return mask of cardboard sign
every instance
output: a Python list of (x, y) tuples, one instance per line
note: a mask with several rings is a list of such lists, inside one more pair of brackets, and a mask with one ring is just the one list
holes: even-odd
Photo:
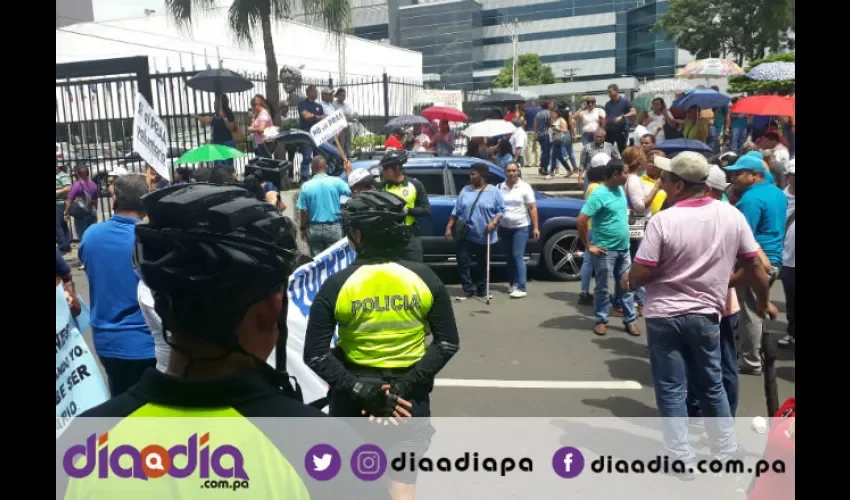
[(159, 175), (167, 180), (171, 181), (170, 171), (167, 165), (168, 142), (167, 137), (168, 132), (166, 126), (146, 100), (141, 94), (137, 94), (135, 106), (136, 111), (133, 123), (133, 150), (156, 171)]
[(311, 127), (310, 132), (313, 137), (316, 144), (318, 146), (332, 139), (347, 128), (348, 124), (342, 108), (329, 115)]

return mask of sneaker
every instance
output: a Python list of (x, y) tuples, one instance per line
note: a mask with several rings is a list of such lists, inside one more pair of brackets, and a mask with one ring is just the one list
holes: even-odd
[(742, 375), (749, 375), (758, 376), (762, 375), (762, 366), (755, 367), (751, 366), (738, 366), (738, 373)]
[(593, 304), (593, 297), (590, 293), (586, 292), (582, 292), (579, 297), (578, 302), (579, 305), (590, 306), (594, 305)]
[(544, 178), (545, 180), (549, 180), (553, 179), (553, 176), (547, 174)]
[(782, 348), (795, 348), (795, 338), (789, 335), (787, 335), (781, 339), (777, 342), (777, 345)]
[(523, 298), (527, 296), (527, 292), (526, 291), (517, 289), (510, 293), (510, 297), (515, 299), (522, 298)]
[(515, 285), (511, 284), (508, 289), (508, 294), (513, 294), (513, 292), (517, 290), (517, 287)]

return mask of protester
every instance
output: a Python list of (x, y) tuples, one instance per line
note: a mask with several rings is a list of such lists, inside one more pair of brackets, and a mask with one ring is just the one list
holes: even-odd
[(344, 237), (340, 216), (341, 204), (340, 197), (353, 195), (347, 183), (339, 178), (327, 175), (327, 163), (323, 157), (318, 156), (312, 160), (312, 178), (303, 185), (300, 192), (295, 206), (300, 212), (300, 227), (302, 240), (308, 243), (311, 256), (314, 257)]
[(784, 191), (788, 201), (787, 216), (786, 218), (782, 267), (780, 274), (786, 301), (787, 335), (777, 342), (780, 347), (795, 348), (796, 335), (795, 270), (795, 195), (796, 191), (795, 166), (795, 158), (789, 162), (787, 177), (788, 185)]
[(455, 133), (450, 130), (449, 123), (446, 119), (439, 122), (439, 127), (437, 132), (432, 138), (432, 143), (434, 146), (438, 156), (452, 156), (454, 152)]
[[(778, 276), (779, 269), (782, 265), (784, 232), (786, 217), (787, 199), (783, 192), (772, 183), (765, 181), (766, 169), (763, 162), (753, 155), (744, 155), (733, 165), (725, 169), (730, 175), (735, 191), (741, 197), (735, 205), (743, 215), (761, 248), (770, 262), (769, 283), (770, 287)], [(741, 303), (739, 359), (739, 370), (741, 374), (760, 375), (762, 370), (761, 343), (763, 324), (763, 312), (759, 308), (757, 292), (751, 287), (744, 284), (736, 288), (738, 298)]]
[(510, 143), (513, 151), (513, 155), (517, 163), (520, 167), (524, 166), (525, 162), (524, 154), (528, 138), (527, 134), (522, 127), (522, 120), (519, 118), (514, 118), (511, 123), (518, 129), (510, 136)]
[(412, 143), (410, 149), (415, 152), (424, 152), (429, 150), (431, 145), (431, 140), (429, 136), (422, 131), (422, 125), (417, 124), (413, 126), (410, 142)]
[(646, 157), (648, 164), (651, 165), (653, 164), (654, 151), (656, 147), (656, 141), (655, 136), (650, 133), (640, 136), (638, 145), (642, 148)]
[(141, 199), (149, 190), (144, 176), (134, 174), (117, 177), (113, 187), (113, 205), (114, 215), (108, 220), (93, 226), (87, 231), (79, 249), (79, 257), (84, 265), (89, 284), (92, 335), (95, 350), (107, 374), (110, 391), (113, 398), (124, 392), (141, 378), (143, 372), (149, 367), (155, 367), (154, 341), (143, 317), (138, 302), (138, 286), (139, 278), (133, 266), (132, 258), (135, 241), (135, 226), (145, 215)]
[(348, 182), (353, 196), (365, 191), (376, 190), (377, 188), (374, 176), (366, 168), (354, 170), (348, 177)]
[(331, 115), (336, 111), (333, 100), (333, 90), (326, 87), (321, 90), (321, 99), (320, 104), (323, 110), (323, 115), (326, 117)]
[[(298, 104), (299, 123), (299, 128), (304, 131), (309, 132), (312, 126), (325, 118), (324, 110), (321, 104), (317, 100), (318, 92), (316, 86), (311, 85), (306, 88), (306, 99), (302, 101)], [(310, 173), (313, 150), (313, 145), (304, 142), (300, 147), (302, 158), (300, 176), (300, 182), (304, 183), (308, 181)]]
[(651, 121), (647, 112), (645, 111), (639, 111), (635, 120), (636, 126), (630, 137), (629, 144), (633, 146), (641, 146), (641, 138), (645, 135), (650, 135), (648, 127)]
[(72, 185), (71, 189), (67, 196), (65, 211), (65, 217), (69, 216), (73, 217), (78, 239), (82, 241), (83, 235), (89, 227), (97, 223), (97, 215), (98, 191), (97, 185), (90, 178), (90, 171), (87, 165), (81, 164), (76, 167), (76, 175), (78, 178)]
[[(586, 171), (592, 160), (597, 154), (603, 153), (613, 159), (620, 159), (620, 150), (617, 145), (606, 141), (606, 133), (604, 129), (598, 129), (595, 134), (593, 142), (589, 143), (585, 145), (581, 155), (579, 181), (582, 178), (581, 169)], [(588, 182), (585, 178), (584, 183), (586, 190)]]
[[(454, 240), (456, 244), (457, 264), (463, 290), (466, 298), (474, 296), (486, 297), (486, 285), (487, 245), (496, 243), (499, 239), (496, 230), (505, 214), (504, 200), (499, 189), (488, 184), (489, 167), (484, 163), (475, 163), (471, 166), (470, 177), (470, 184), (464, 187), (458, 195), (453, 211), (445, 230), (445, 237), (450, 240)], [(478, 265), (473, 269), (472, 262), (473, 257)]]
[(504, 169), (510, 163), (514, 163), (515, 159), (513, 155), (513, 148), (511, 144), (508, 140), (502, 140), (496, 147), (494, 152), (491, 156), (491, 161)]
[[(647, 126), (649, 133), (654, 135), (656, 144), (661, 145), (667, 138), (672, 139), (680, 136), (678, 132), (679, 123), (675, 119), (670, 110), (669, 111), (663, 98), (657, 97), (651, 103), (652, 109), (650, 116), (650, 122)], [(674, 132), (675, 137), (666, 137), (668, 131)]]
[[(213, 105), (214, 113), (202, 116), (196, 115), (191, 115), (196, 119), (205, 125), (211, 126), (211, 144), (223, 145), (236, 148), (236, 135), (242, 135), (236, 123), (235, 116), (230, 107), (228, 97), (224, 94), (220, 94), (214, 101)], [(228, 166), (233, 166), (233, 159), (216, 161), (215, 163)], [(240, 140), (244, 140), (243, 136)]]
[(527, 146), (523, 156), (528, 165), (539, 165), (540, 148), (536, 138), (535, 125), (535, 118), (537, 113), (543, 109), (535, 104), (533, 100), (526, 105), (524, 112), (524, 123), (523, 127), (526, 133), (527, 139)]
[(594, 141), (596, 131), (601, 128), (604, 129), (605, 121), (605, 110), (596, 106), (596, 99), (592, 96), (586, 96), (584, 100), (584, 106), (576, 114), (576, 119), (581, 122), (581, 131), (582, 129), (581, 139), (582, 145), (585, 146)]
[(63, 170), (62, 165), (57, 162), (56, 167), (56, 196), (55, 200), (56, 204), (56, 240), (59, 251), (63, 254), (71, 252), (71, 235), (65, 219), (65, 211), (67, 200), (67, 196), (70, 192), (72, 188), (72, 183), (69, 175)]
[(683, 138), (707, 143), (710, 134), (708, 123), (700, 114), (700, 108), (697, 106), (691, 106), (688, 110), (682, 127)]
[[(672, 459), (682, 460), (688, 467), (696, 462), (696, 456), (688, 441), (686, 394), (689, 374), (695, 374), (697, 394), (706, 422), (713, 458), (724, 461), (738, 451), (733, 421), (722, 381), (719, 323), (726, 308), (729, 278), (738, 259), (743, 266), (747, 284), (751, 284), (759, 314), (776, 315), (776, 308), (769, 302), (767, 277), (758, 255), (758, 246), (743, 216), (732, 207), (706, 196), (709, 165), (701, 154), (683, 151), (669, 163), (661, 162), (663, 190), (674, 205), (653, 217), (648, 223), (645, 236), (629, 275), (623, 277), (621, 286), (629, 291), (641, 286), (647, 286), (646, 317), (653, 383), (664, 432), (664, 444)], [(683, 473), (691, 478), (693, 471)]]
[[(709, 135), (713, 138), (711, 146), (715, 154), (720, 153), (720, 148), (724, 138), (728, 137), (731, 124), (731, 119), (728, 106), (721, 106), (723, 107), (713, 109), (714, 115), (714, 120), (711, 126), (710, 133)], [(720, 91), (718, 86), (710, 86), (711, 89), (719, 93)]]
[(391, 129), (390, 134), (387, 138), (384, 145), (386, 151), (396, 150), (400, 151), (405, 149), (402, 143), (405, 134), (403, 128), (399, 126), (396, 126)]
[[(535, 194), (531, 186), (520, 178), (520, 169), (518, 163), (509, 163), (505, 169), (506, 181), (497, 186), (501, 193), (504, 200), (505, 214), (500, 221), (498, 235), (503, 244), (509, 284), (509, 294), (511, 298), (524, 298), (527, 294), (527, 270), (524, 258), (528, 239), (530, 235), (536, 240), (540, 240), (540, 234)], [(528, 234), (531, 227), (531, 235)]]
[[(585, 203), (577, 219), (578, 234), (591, 257), (596, 280), (594, 307), (595, 313), (594, 334), (601, 336), (606, 335), (610, 309), (609, 280), (614, 277), (615, 287), (614, 300), (623, 304), (623, 319), (625, 330), (629, 335), (636, 336), (642, 334), (636, 325), (637, 315), (634, 305), (634, 298), (632, 292), (622, 290), (620, 286), (621, 278), (629, 272), (631, 260), (629, 253), (629, 229), (627, 197), (623, 188), (628, 179), (628, 167), (620, 160), (611, 160), (604, 168), (604, 182), (594, 190)], [(590, 221), (593, 225), (592, 242), (588, 233)]]
[(536, 134), (537, 142), (540, 148), (540, 153), (538, 171), (541, 175), (546, 175), (549, 167), (551, 150), (551, 146), (550, 129), (552, 117), (550, 110), (551, 105), (551, 101), (544, 101), (541, 106), (541, 110), (534, 116), (534, 129)]
[(252, 120), (248, 128), (248, 132), (253, 134), (253, 140), (254, 152), (256, 157), (267, 158), (271, 158), (271, 153), (265, 144), (264, 132), (266, 128), (273, 126), (273, 122), (271, 116), (269, 107), (264, 96), (258, 94), (253, 97), (251, 102)]
[(352, 123), (356, 122), (359, 116), (352, 106), (346, 101), (347, 95), (345, 88), (340, 88), (334, 94), (335, 100), (333, 103), (334, 110), (342, 110), (348, 124), (347, 128), (340, 134), (340, 142), (345, 151), (349, 151), (351, 146), (352, 132), (354, 129), (350, 127)]
[(605, 105), (606, 126), (607, 130), (606, 141), (618, 145), (618, 151), (624, 151), (627, 145), (629, 126), (629, 120), (636, 116), (636, 111), (631, 102), (620, 94), (618, 85), (614, 84), (609, 84), (608, 89), (609, 100)]
[(572, 174), (572, 168), (568, 165), (564, 156), (566, 140), (571, 140), (571, 136), (569, 132), (569, 125), (563, 115), (563, 110), (554, 107), (550, 112), (551, 116), (550, 123), (550, 127), (551, 163), (547, 172), (546, 179), (551, 179), (557, 174), (557, 163), (560, 162), (566, 172), (563, 176), (568, 177)]
[[(605, 167), (612, 158), (603, 152), (594, 156), (586, 175), (587, 175), (588, 186), (585, 192), (585, 200), (587, 200), (592, 193), (605, 179)], [(578, 305), (593, 305), (593, 295), (590, 294), (590, 281), (593, 274), (592, 256), (585, 250), (580, 271), (580, 293), (578, 301)], [(588, 221), (588, 239), (592, 241), (592, 221)]]
[[(748, 127), (747, 126), (747, 116), (739, 113), (731, 113), (730, 130), (730, 136), (729, 149), (732, 151), (737, 151), (741, 150), (747, 138)], [(732, 107), (738, 102), (739, 98), (736, 97), (731, 100)]]

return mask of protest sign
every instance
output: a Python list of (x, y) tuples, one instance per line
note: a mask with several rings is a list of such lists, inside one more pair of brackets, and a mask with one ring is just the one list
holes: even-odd
[(133, 150), (161, 176), (167, 180), (171, 180), (170, 170), (167, 165), (167, 154), (168, 150), (167, 127), (140, 93), (136, 97), (135, 107), (136, 111), (133, 123)]
[(65, 291), (61, 283), (56, 287), (56, 433), (57, 439), (73, 418), (87, 410), (106, 401), (109, 397), (105, 383), (99, 368), (82, 335), (88, 327), (89, 319), (89, 310), (81, 298), (77, 297), (83, 310), (77, 318), (73, 317), (65, 297)]
[(332, 139), (347, 128), (348, 124), (342, 108), (329, 115), (311, 127), (310, 132), (315, 142), (317, 147), (322, 144)]
[[(355, 253), (349, 244), (348, 239), (344, 238), (315, 257), (313, 261), (298, 268), (290, 278), (287, 292), (288, 298), (287, 324), (288, 328), (287, 351), (287, 373), (295, 378), (301, 387), (305, 403), (311, 403), (327, 396), (328, 384), (303, 362), (304, 341), (310, 308), (322, 283), (330, 276), (350, 265), (354, 261)], [(273, 352), (268, 361), (270, 365), (275, 366), (275, 353)]]

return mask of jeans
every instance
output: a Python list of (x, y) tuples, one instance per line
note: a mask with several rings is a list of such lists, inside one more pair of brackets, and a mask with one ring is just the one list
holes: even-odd
[(56, 202), (56, 239), (59, 250), (64, 253), (71, 251), (71, 236), (69, 232), (67, 232), (64, 220), (64, 216), (65, 202), (60, 203)]
[[(641, 307), (645, 307), (646, 295), (646, 291), (645, 287), (639, 287), (634, 293), (637, 304)], [(638, 239), (639, 240), (630, 240), (630, 256), (633, 260), (642, 240)], [(621, 301), (617, 300), (615, 302), (615, 307), (622, 309), (623, 305)]]
[(565, 158), (569, 160), (571, 164), (571, 168), (574, 170), (578, 169), (578, 164), (575, 157), (574, 152), (573, 138), (570, 132), (565, 133), (564, 146), (564, 152)]
[(747, 137), (747, 128), (732, 128), (731, 131), (730, 146), (730, 150), (736, 152), (742, 149)]
[(260, 158), (271, 158), (271, 154), (269, 150), (265, 144), (255, 145), (254, 151), (255, 157)]
[(506, 260), (507, 274), (510, 286), (515, 286), (522, 291), (526, 291), (527, 283), (527, 271), (524, 256), (527, 242), (529, 238), (529, 225), (517, 228), (508, 228), (500, 227), (498, 231), (499, 238), (503, 246)]
[(540, 168), (545, 170), (549, 165), (550, 161), (551, 151), (551, 143), (548, 134), (538, 134), (537, 139), (540, 149), (540, 159), (539, 164)]
[[(723, 317), (720, 324), (720, 339), (722, 383), (728, 400), (731, 416), (735, 417), (737, 411), (739, 386), (739, 377), (737, 365), (737, 353), (735, 339), (735, 331), (738, 326), (738, 313)], [(696, 382), (699, 373), (688, 371), (688, 392), (687, 397), (688, 413), (689, 417), (702, 417), (702, 412), (699, 406), (698, 393)]]
[(110, 397), (114, 398), (125, 392), (139, 381), (145, 371), (149, 368), (156, 368), (156, 358), (144, 359), (126, 359), (105, 357), (99, 356), (100, 361), (106, 371), (110, 393)]
[[(234, 159), (228, 159), (226, 160), (218, 160), (212, 163), (215, 166), (223, 166), (233, 168), (234, 166)], [(232, 148), (236, 148), (236, 140), (228, 140), (230, 141), (225, 141), (221, 144)]]
[[(456, 242), (456, 254), (458, 270), (464, 292), (469, 293), (475, 292), (480, 295), (484, 294), (486, 290), (486, 253), (487, 251), (486, 244), (480, 244), (464, 239)], [(477, 265), (473, 270), (472, 257), (477, 261)]]
[(722, 380), (720, 326), (717, 316), (700, 314), (687, 314), (668, 318), (650, 318), (646, 320), (651, 369), (657, 405), (661, 417), (665, 448), (669, 451), (673, 458), (691, 463), (695, 461), (695, 454), (688, 442), (688, 414), (686, 401), (689, 373), (696, 375), (695, 388), (700, 407), (707, 418), (706, 425), (714, 458), (723, 459), (735, 452), (737, 448), (734, 425)]
[(593, 268), (596, 278), (594, 305), (596, 324), (607, 324), (610, 311), (609, 280), (613, 278), (615, 283), (615, 299), (623, 302), (623, 325), (629, 325), (635, 322), (637, 318), (637, 314), (635, 310), (633, 293), (620, 289), (621, 278), (630, 272), (630, 256), (628, 251), (607, 250), (607, 254), (597, 257), (593, 256)]
[(96, 211), (92, 210), (90, 214), (83, 216), (78, 217), (76, 216), (73, 218), (78, 238), (81, 241), (86, 230), (92, 225), (96, 224), (98, 220)]
[(780, 275), (786, 300), (787, 334), (796, 340), (795, 322), (796, 318), (795, 289), (795, 267), (783, 266), (780, 272)]
[(343, 238), (343, 232), (341, 223), (334, 223), (310, 224), (308, 227), (308, 244), (310, 248), (311, 257), (314, 257)]
[(302, 183), (307, 181), (310, 177), (311, 161), (312, 161), (313, 149), (309, 144), (300, 144), (300, 151), (302, 155), (302, 158), (300, 174), (300, 180)]
[(712, 124), (709, 128), (709, 135), (707, 139), (706, 144), (711, 148), (713, 153), (715, 154), (719, 152), (719, 145), (720, 141), (719, 132), (717, 128)]
[(549, 170), (546, 171), (550, 175), (554, 175), (557, 170), (557, 163), (560, 162), (563, 167), (569, 172), (572, 171), (570, 167), (567, 163), (564, 157), (565, 148), (563, 143), (553, 143), (551, 147), (551, 151), (550, 158), (551, 164)]
[[(585, 251), (582, 261), (582, 266), (580, 270), (580, 284), (581, 282), (580, 291), (582, 293), (589, 293), (590, 282), (593, 272), (592, 255)], [(592, 231), (588, 230), (588, 240), (592, 240)]]

